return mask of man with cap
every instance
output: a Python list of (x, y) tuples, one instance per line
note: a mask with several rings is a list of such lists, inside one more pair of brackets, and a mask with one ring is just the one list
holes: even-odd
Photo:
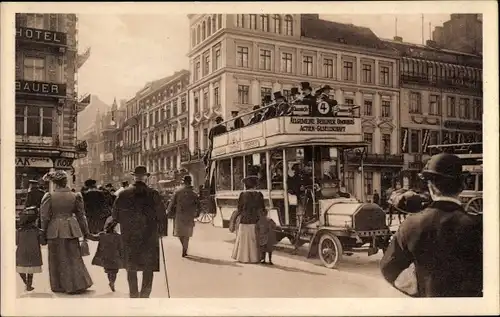
[(107, 217), (109, 216), (111, 211), (111, 207), (109, 199), (106, 197), (105, 193), (97, 188), (97, 182), (92, 179), (87, 179), (84, 184), (87, 189), (86, 191), (81, 193), (84, 201), (84, 205), (86, 216), (88, 220), (89, 229), (91, 233), (96, 234), (102, 231)]
[(39, 213), (39, 211), (42, 199), (45, 194), (45, 192), (40, 189), (39, 186), (39, 182), (36, 180), (29, 180), (29, 185), (28, 192), (26, 197), (25, 208), (34, 207), (36, 207), (36, 212)]
[(233, 126), (232, 130), (239, 129), (244, 127), (244, 123), (241, 117), (238, 117), (239, 112), (235, 110), (234, 109), (231, 113), (233, 120)]
[(195, 219), (199, 216), (201, 209), (199, 196), (195, 192), (192, 185), (192, 180), (191, 176), (187, 175), (183, 179), (183, 187), (176, 191), (173, 196), (167, 209), (167, 213), (169, 217), (174, 219), (173, 226), (173, 235), (179, 238), (182, 248), (182, 257), (186, 257), (188, 249), (190, 237), (192, 237), (195, 223)]
[(261, 111), (256, 111), (260, 109), (260, 107), (259, 105), (255, 105), (252, 110), (253, 111), (255, 111), (252, 115), (250, 120), (248, 124), (250, 125), (253, 124), (260, 122), (262, 118), (262, 114)]
[(398, 231), (394, 236), (381, 262), (381, 270), (384, 278), (396, 288), (396, 280), (401, 281), (400, 273), (409, 271), (411, 278), (405, 283), (416, 285), (411, 291), (400, 286), (399, 290), (413, 297), (481, 297), (483, 285), (483, 260), (482, 216), (468, 214), (464, 209), (458, 197), (462, 190), (463, 179), (461, 159), (455, 155), (443, 153), (431, 157), (420, 176), (427, 184), (433, 202), (421, 212), (409, 216), (400, 226)]
[[(163, 236), (167, 236), (167, 221), (165, 209), (162, 199), (158, 191), (152, 188), (148, 187), (147, 182), (149, 175), (145, 166), (137, 166), (132, 174), (134, 179), (134, 183), (123, 190), (117, 198), (112, 210), (112, 220), (108, 222), (109, 228), (119, 223), (123, 245), (124, 255), (124, 266), (127, 272), (128, 282), (129, 286), (130, 298), (149, 298), (152, 288), (154, 272), (159, 272), (160, 255), (159, 244), (159, 239)], [(142, 286), (140, 292), (138, 287), (137, 272), (142, 271)]]

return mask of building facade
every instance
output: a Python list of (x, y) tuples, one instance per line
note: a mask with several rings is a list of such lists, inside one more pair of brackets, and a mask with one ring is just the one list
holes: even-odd
[(426, 46), (402, 42), (401, 37), (385, 41), (401, 54), (400, 65), (400, 78), (401, 137), (400, 142), (401, 152), (404, 153), (406, 175), (405, 186), (418, 186), (417, 173), (423, 168), (423, 163), (428, 157), (427, 145), (446, 143), (452, 144), (478, 141), (482, 141), (482, 56), (464, 53), (438, 47), (430, 40)]
[[(138, 107), (142, 124), (141, 134), (142, 144), (142, 155), (140, 159), (141, 164), (146, 166), (151, 175), (150, 184), (157, 187), (160, 182), (169, 187), (179, 185), (186, 171), (180, 166), (181, 156), (188, 152), (188, 100), (187, 89), (189, 82), (189, 71), (181, 70), (173, 75), (150, 83), (140, 92), (135, 97)], [(125, 170), (130, 171), (135, 168), (134, 161), (130, 159), (130, 154), (126, 154), (124, 164)], [(136, 144), (130, 133), (125, 133), (124, 144)], [(125, 131), (134, 130), (128, 124)]]
[(482, 24), (482, 14), (451, 14), (451, 19), (443, 23), (443, 26), (439, 26), (435, 28), (432, 34), (433, 41), (440, 47), (471, 54), (482, 54), (483, 37)]
[(16, 14), (16, 50), (15, 63), (16, 115), (15, 119), (16, 141), (16, 205), (22, 207), (23, 195), (27, 192), (28, 181), (33, 179), (40, 180), (44, 174), (54, 169), (64, 169), (70, 173), (70, 186), (74, 179), (73, 162), (75, 158), (85, 156), (87, 150), (85, 143), (80, 143), (76, 138), (77, 114), (90, 102), (88, 96), (79, 101), (77, 91), (77, 72), (89, 55), (80, 56), (77, 52), (77, 19), (75, 14)]
[[(220, 115), (227, 120), (232, 109), (243, 113), (260, 103), (263, 96), (280, 90), (286, 96), (303, 81), (309, 81), (314, 89), (326, 84), (333, 87), (334, 98), (341, 104), (359, 105), (362, 109), (364, 138), (371, 143), (365, 167), (365, 178), (363, 182), (357, 168), (349, 173), (347, 186), (350, 191), (360, 193), (363, 183), (366, 197), (370, 197), (375, 189), (379, 190), (382, 185), (382, 170), (387, 169), (391, 183), (404, 162), (399, 154), (399, 83), (398, 76), (399, 68), (398, 55), (375, 36), (369, 29), (322, 20), (316, 15), (235, 14), (231, 15), (189, 15), (191, 31), (190, 50), (191, 84), (189, 88), (190, 160), (183, 162), (195, 179), (195, 185), (203, 184), (204, 168), (201, 159), (208, 146), (208, 133), (213, 124), (213, 118)], [(355, 165), (359, 163), (354, 158), (350, 161)]]

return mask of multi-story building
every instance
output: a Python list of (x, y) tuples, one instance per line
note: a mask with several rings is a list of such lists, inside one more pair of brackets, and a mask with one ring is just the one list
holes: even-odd
[(123, 136), (122, 163), (124, 174), (130, 174), (134, 168), (142, 163), (141, 159), (142, 131), (142, 112), (141, 112), (137, 101), (140, 96), (138, 93), (136, 96), (125, 102), (124, 106), (125, 112), (123, 126)]
[(482, 34), (482, 14), (451, 14), (451, 19), (443, 23), (443, 26), (436, 26), (432, 34), (433, 41), (440, 47), (471, 54), (482, 54), (483, 37)]
[[(138, 93), (136, 97), (139, 108), (142, 112), (142, 154), (141, 161), (151, 173), (150, 184), (155, 185), (162, 180), (178, 185), (186, 171), (180, 167), (181, 155), (188, 152), (188, 100), (187, 89), (189, 82), (189, 71), (181, 70), (170, 76), (154, 82), (146, 86), (144, 90)], [(126, 169), (133, 169), (135, 166), (127, 165)]]
[(425, 160), (428, 145), (443, 143), (462, 143), (482, 140), (482, 56), (455, 51), (436, 46), (436, 42), (428, 41), (426, 46), (402, 42), (402, 38), (398, 37), (393, 40), (385, 40), (387, 44), (394, 48), (401, 54), (400, 65), (400, 109), (401, 137), (400, 142), (401, 152), (404, 153), (406, 176), (406, 185), (414, 186), (418, 185), (417, 174), (422, 168)]
[[(17, 205), (22, 205), (23, 196), (27, 189), (29, 180), (34, 179), (40, 180), (45, 173), (56, 168), (67, 170), (72, 175), (74, 159), (87, 153), (85, 144), (79, 144), (76, 137), (77, 115), (88, 103), (90, 98), (85, 97), (81, 102), (77, 98), (77, 69), (88, 59), (88, 54), (81, 56), (77, 54), (77, 19), (75, 14), (16, 14), (16, 49), (15, 68), (16, 116), (16, 195)], [(70, 186), (74, 177), (70, 177)]]
[[(298, 15), (262, 14), (232, 14), (226, 15), (190, 15), (190, 50), (191, 84), (189, 88), (191, 133), (190, 140), (191, 160), (185, 163), (195, 180), (195, 185), (202, 183), (204, 176), (204, 167), (200, 160), (208, 145), (208, 133), (213, 124), (212, 118), (219, 115), (226, 119), (233, 109), (244, 113), (260, 102), (263, 96), (281, 90), (286, 97), (292, 87), (298, 87), (300, 82), (309, 81), (314, 89), (326, 84), (333, 87), (334, 97), (339, 103), (359, 105), (362, 109), (364, 137), (371, 145), (365, 166), (364, 183), (356, 169), (349, 173), (346, 185), (350, 191), (360, 193), (362, 182), (367, 198), (382, 186), (390, 186), (404, 162), (399, 152), (399, 105), (398, 54), (386, 46), (370, 29), (322, 20), (315, 14)], [(356, 159), (352, 157), (351, 164), (357, 164)]]

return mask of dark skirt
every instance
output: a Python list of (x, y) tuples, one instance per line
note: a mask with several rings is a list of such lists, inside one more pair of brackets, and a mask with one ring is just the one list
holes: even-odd
[(28, 229), (19, 229), (16, 233), (17, 246), (16, 253), (16, 265), (18, 273), (37, 273), (41, 272), (42, 263), (42, 257), (40, 245), (39, 234), (39, 228), (30, 228)]
[(68, 239), (63, 239), (57, 238), (48, 240), (48, 254), (50, 282), (51, 288), (53, 292), (60, 292), (71, 293), (83, 291), (91, 287), (93, 283), (82, 258), (78, 238)]
[(96, 234), (102, 231), (103, 231), (104, 227), (107, 217), (97, 216), (89, 216), (87, 218), (89, 230), (91, 233)]
[(124, 268), (123, 253), (123, 246), (120, 235), (115, 233), (110, 234), (106, 233), (99, 236), (99, 242), (96, 253), (92, 261), (92, 265), (100, 266), (106, 269), (115, 270)]

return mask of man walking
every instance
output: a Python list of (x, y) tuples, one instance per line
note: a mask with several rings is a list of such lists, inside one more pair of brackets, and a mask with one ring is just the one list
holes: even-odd
[[(145, 166), (137, 166), (132, 174), (134, 178), (134, 184), (124, 189), (116, 199), (112, 212), (112, 220), (109, 225), (120, 224), (121, 233), (124, 249), (124, 262), (128, 280), (130, 294), (130, 298), (149, 298), (152, 289), (153, 279), (153, 272), (159, 272), (160, 251), (159, 248), (159, 238), (167, 235), (167, 222), (165, 208), (160, 195), (156, 190), (151, 188), (146, 185), (147, 179), (150, 175)], [(138, 288), (138, 281), (137, 272), (142, 270), (142, 286), (140, 292)]]
[(462, 190), (462, 164), (459, 157), (451, 154), (443, 153), (434, 156), (430, 159), (420, 176), (427, 184), (433, 202), (421, 212), (409, 216), (400, 226), (398, 231), (394, 236), (381, 262), (381, 271), (386, 280), (394, 286), (400, 274), (413, 264), (414, 268), (414, 283), (416, 283), (416, 292), (401, 291), (413, 297), (481, 297), (483, 285), (483, 256), (482, 217), (468, 214), (464, 210), (458, 196)]
[(186, 175), (183, 180), (183, 187), (175, 192), (168, 207), (167, 212), (174, 219), (173, 228), (174, 236), (178, 237), (182, 246), (182, 257), (186, 257), (190, 238), (193, 234), (193, 230), (195, 223), (195, 219), (200, 215), (200, 203), (199, 196), (195, 193), (193, 189), (191, 176)]
[(92, 179), (87, 179), (84, 184), (87, 189), (86, 191), (82, 191), (82, 195), (84, 200), (84, 205), (86, 216), (87, 216), (89, 229), (91, 233), (96, 234), (102, 231), (106, 220), (109, 216), (111, 207), (108, 200), (103, 192), (97, 188), (97, 182)]
[[(39, 182), (35, 180), (29, 180), (29, 187), (27, 195), (25, 204), (25, 208), (32, 207), (36, 207), (37, 212), (39, 215), (39, 211), (42, 199), (45, 194), (45, 192), (40, 189), (39, 186)], [(41, 220), (39, 218), (38, 223), (41, 224)]]

